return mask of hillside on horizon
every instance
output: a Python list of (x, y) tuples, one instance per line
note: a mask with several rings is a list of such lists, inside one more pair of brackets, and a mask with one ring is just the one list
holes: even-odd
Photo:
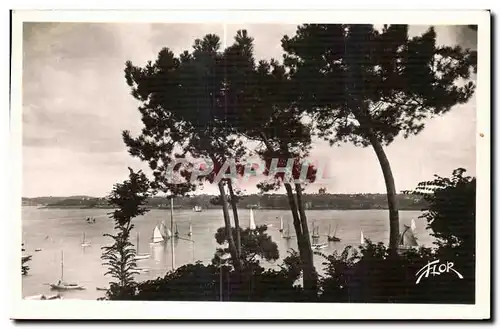
[[(303, 197), (304, 204), (306, 209), (336, 209), (340, 210), (357, 209), (387, 209), (387, 197), (384, 193), (342, 194), (316, 193), (314, 194), (304, 194)], [(69, 197), (51, 197), (23, 198), (23, 206), (42, 206), (48, 208), (111, 208), (106, 199), (87, 196), (73, 196)], [(286, 194), (276, 194), (253, 194), (240, 196), (238, 206), (242, 208), (281, 209), (289, 209), (288, 200)], [(174, 207), (182, 209), (191, 209), (196, 206), (200, 206), (205, 209), (216, 209), (221, 207), (215, 203), (216, 195), (202, 194), (193, 196), (177, 197), (174, 200)], [(398, 194), (397, 197), (401, 210), (420, 210), (425, 207), (425, 201), (420, 197), (412, 195)], [(168, 198), (164, 196), (155, 196), (148, 199), (147, 206), (150, 208), (165, 209), (170, 207), (170, 202)]]

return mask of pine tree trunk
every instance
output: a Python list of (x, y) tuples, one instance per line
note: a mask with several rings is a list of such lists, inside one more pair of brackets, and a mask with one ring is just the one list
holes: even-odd
[[(379, 140), (373, 130), (373, 123), (371, 120), (370, 112), (362, 94), (349, 92), (347, 88), (344, 92), (347, 97), (348, 106), (351, 110), (359, 122), (361, 127), (373, 148), (378, 158), (383, 173), (386, 186), (389, 212), (390, 235), (389, 244), (389, 248), (395, 251), (398, 247), (399, 229), (399, 219), (398, 208), (396, 198), (396, 190), (394, 180), (388, 159)], [(357, 56), (359, 52), (354, 48), (347, 46), (345, 50), (346, 66), (350, 67), (347, 71), (347, 78), (346, 85), (354, 91), (362, 91), (365, 87), (364, 70), (361, 65)]]
[[(302, 205), (301, 205), (299, 200), (296, 202), (291, 184), (285, 183), (284, 185), (286, 190), (290, 207), (292, 213), (294, 228), (296, 233), (300, 259), (301, 257), (303, 275), (304, 289), (308, 295), (316, 294), (317, 280), (315, 273), (316, 273), (312, 258), (312, 248), (309, 239), (309, 235), (304, 232), (304, 225), (302, 222), (303, 218), (305, 221), (305, 212), (303, 216), (298, 212)], [(274, 154), (275, 150), (274, 149), (263, 132), (261, 132), (261, 136), (264, 143), (269, 151)], [(308, 230), (306, 222), (305, 224), (305, 229)], [(298, 202), (300, 206), (297, 206)]]
[(241, 262), (237, 252), (235, 243), (232, 235), (232, 231), (227, 202), (227, 200), (223, 184), (223, 181), (218, 183), (219, 190), (221, 197), (224, 221), (225, 225), (229, 248), (230, 252), (235, 268), (238, 272), (241, 271)]
[(236, 199), (232, 185), (232, 183), (230, 179), (228, 181), (228, 186), (233, 214), (235, 224), (236, 234), (236, 248), (238, 256), (238, 258), (241, 254), (241, 238), (239, 220)]
[(389, 244), (389, 248), (395, 251), (398, 247), (399, 233), (399, 217), (395, 183), (390, 164), (382, 145), (378, 139), (370, 132), (369, 140), (376, 154), (380, 164), (384, 177), (386, 187), (389, 213), (390, 235)]
[[(303, 205), (302, 194), (302, 188), (299, 184), (295, 184), (296, 191), (297, 197), (297, 203), (301, 219), (301, 223), (304, 243), (305, 243), (307, 248), (305, 248), (306, 256), (308, 260), (308, 281), (310, 281), (309, 292), (315, 296), (317, 292), (317, 277), (314, 265), (312, 248), (308, 228), (307, 219)], [(304, 281), (306, 280), (304, 275)]]

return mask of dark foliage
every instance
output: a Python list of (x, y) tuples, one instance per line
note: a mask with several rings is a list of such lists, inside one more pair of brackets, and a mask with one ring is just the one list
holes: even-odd
[[(259, 260), (264, 260), (268, 262), (273, 262), (279, 258), (279, 252), (276, 244), (266, 232), (267, 230), (267, 226), (263, 225), (261, 226), (257, 226), (255, 230), (248, 229), (240, 229), (241, 245), (241, 250), (240, 257), (244, 266), (249, 267), (253, 265), (259, 265)], [(216, 231), (215, 240), (219, 245), (223, 245), (227, 243), (227, 232), (223, 226)], [(229, 253), (229, 248), (217, 248), (216, 252), (212, 261), (213, 264), (221, 264), (221, 259)], [(232, 233), (235, 240), (236, 238), (236, 228), (232, 228)]]
[(406, 191), (406, 193), (423, 196), (428, 204), (423, 213), (420, 217), (426, 219), (428, 224), (427, 228), (431, 230), (431, 235), (435, 237), (437, 247), (436, 256), (440, 259), (453, 261), (457, 269), (465, 278), (458, 284), (469, 301), (473, 301), (475, 297), (476, 227), (476, 178), (464, 175), (466, 170), (462, 168), (457, 168), (453, 172), (451, 177), (441, 177), (436, 174), (434, 180), (419, 183), (415, 191)]
[(243, 276), (248, 280), (241, 280), (242, 273), (237, 272), (225, 266), (220, 267), (215, 265), (191, 264), (185, 265), (172, 272), (167, 273), (165, 277), (143, 282), (137, 285), (137, 294), (128, 298), (135, 300), (160, 300), (183, 301), (248, 301), (273, 302), (277, 301), (286, 302), (297, 302), (305, 300), (301, 288), (293, 285), (298, 276), (296, 264), (298, 257), (291, 255), (285, 259), (285, 264), (280, 271), (267, 269), (254, 265), (251, 273), (244, 272)]
[(129, 241), (130, 233), (134, 226), (130, 221), (137, 216), (144, 215), (148, 210), (144, 206), (149, 195), (150, 184), (146, 177), (141, 171), (135, 172), (130, 168), (129, 180), (123, 182), (115, 185), (112, 192), (108, 198), (108, 202), (118, 208), (111, 215), (115, 222), (114, 229), (118, 232), (114, 235), (108, 234), (103, 235), (112, 238), (114, 244), (100, 248), (103, 250), (101, 258), (104, 262), (103, 265), (108, 267), (108, 271), (104, 275), (109, 275), (118, 281), (110, 282), (110, 287), (106, 294), (106, 298), (115, 300), (128, 299), (134, 292), (135, 286), (134, 275), (137, 274), (135, 261), (136, 251), (133, 247), (133, 244)]
[[(30, 257), (24, 258), (22, 260), (22, 275), (27, 275), (30, 268), (26, 263), (30, 261), (32, 256), (28, 256)], [(23, 242), (22, 244), (22, 249), (23, 253), (25, 251), (24, 244)]]
[(452, 247), (459, 246), (463, 246), (470, 250), (474, 250), (475, 242), (476, 193), (476, 179), (468, 176), (464, 176), (466, 170), (462, 168), (455, 169), (450, 178), (446, 178), (435, 175), (435, 179), (431, 181), (420, 182), (414, 191), (405, 191), (405, 193), (419, 196), (424, 198), (428, 205), (424, 212), (420, 217), (427, 220), (428, 228), (432, 230), (432, 234), (437, 240), (438, 246), (442, 247), (447, 246)]
[[(139, 108), (144, 126), (139, 136), (134, 138), (127, 130), (122, 135), (131, 155), (149, 163), (155, 179), (154, 187), (166, 193), (168, 192), (178, 195), (183, 195), (194, 190), (198, 181), (191, 181), (191, 173), (195, 170), (202, 169), (203, 164), (186, 163), (177, 165), (173, 168), (174, 178), (170, 167), (177, 160), (186, 160), (190, 162), (201, 160), (219, 169), (227, 158), (239, 159), (244, 152), (241, 141), (228, 130), (221, 116), (224, 106), (224, 75), (223, 54), (220, 50), (220, 37), (209, 33), (202, 39), (195, 39), (192, 52), (185, 51), (177, 58), (169, 48), (163, 48), (158, 54), (158, 58), (154, 63), (150, 61), (143, 67), (134, 66), (131, 62), (126, 62), (125, 75), (127, 83), (132, 88), (132, 95), (142, 104)], [(213, 182), (214, 174), (202, 178)]]
[[(323, 255), (326, 274), (320, 279), (322, 291), (319, 297), (320, 302), (384, 303), (435, 303), (468, 304), (474, 302), (474, 289), (465, 278), (468, 273), (461, 266), (457, 266), (457, 258), (442, 258), (443, 254), (438, 250), (433, 250), (429, 248), (411, 249), (399, 255), (391, 253), (382, 243), (374, 244), (368, 241), (366, 245), (360, 247), (361, 253), (351, 252), (350, 247), (346, 248), (341, 254)], [(430, 262), (437, 259), (445, 261), (453, 259), (456, 269), (464, 276), (463, 280), (451, 272), (423, 279), (417, 284), (417, 273)]]

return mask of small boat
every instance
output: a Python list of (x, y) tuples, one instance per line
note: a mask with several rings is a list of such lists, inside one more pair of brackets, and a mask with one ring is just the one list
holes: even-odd
[(321, 244), (312, 244), (311, 247), (316, 250), (318, 250), (326, 248), (328, 245), (325, 243)]
[(193, 209), (194, 212), (202, 212), (202, 208), (201, 207), (197, 205), (197, 207), (196, 205)]
[(361, 230), (360, 237), (360, 241), (361, 245), (364, 245), (365, 241), (365, 239), (362, 231)]
[(287, 240), (291, 239), (290, 232), (289, 222), (288, 224), (287, 222), (287, 230), (284, 232), (283, 237), (283, 238)]
[(51, 289), (54, 290), (58, 290), (62, 291), (69, 290), (84, 290), (86, 289), (82, 286), (78, 284), (74, 283), (67, 283), (63, 281), (59, 281), (58, 283), (54, 284), (50, 284)]
[(25, 300), (48, 300), (63, 299), (61, 295), (60, 294), (50, 295), (39, 294), (39, 295), (28, 296), (23, 298)]
[(188, 236), (192, 236), (193, 232), (192, 234), (192, 226), (190, 222), (189, 227)]
[(253, 210), (254, 209), (250, 208), (250, 212), (249, 225), (250, 230), (254, 230), (256, 229), (256, 225), (255, 223)]
[(283, 226), (283, 219), (284, 218), (280, 217), (280, 227), (279, 232), (283, 232), (284, 227)]
[(52, 290), (58, 290), (62, 291), (69, 290), (82, 290), (86, 289), (83, 286), (76, 283), (70, 283), (64, 282), (63, 277), (64, 279), (63, 273), (64, 275), (64, 258), (63, 251), (61, 251), (61, 277), (59, 281), (55, 284), (49, 284)]
[(90, 224), (96, 223), (96, 221), (95, 217), (87, 217), (86, 220), (87, 223)]
[(96, 287), (96, 290), (101, 291), (107, 291), (108, 289), (104, 287)]
[(148, 273), (150, 271), (149, 268), (139, 267), (138, 268), (134, 269), (140, 273)]
[(319, 227), (315, 227), (315, 225), (313, 222), (313, 229), (312, 238), (315, 239), (319, 238), (320, 237), (319, 232)]
[(37, 248), (36, 247), (35, 252), (38, 252), (42, 250), (41, 248)]
[(331, 241), (338, 242), (342, 240), (340, 238), (336, 237), (336, 233), (338, 225), (336, 225), (333, 235), (330, 234), (331, 230), (331, 223), (329, 226), (329, 232), (327, 237), (328, 241)]
[(22, 299), (26, 300), (46, 300), (46, 296), (42, 294), (37, 295), (27, 296)]
[(29, 261), (32, 257), (32, 255), (22, 255), (22, 261), (24, 262)]
[(412, 231), (415, 231), (416, 229), (416, 224), (414, 219), (411, 220), (411, 225), (410, 227)]
[(91, 246), (91, 245), (90, 241), (86, 241), (85, 234), (85, 233), (84, 231), (81, 245), (81, 247), (87, 247)]
[(140, 254), (139, 251), (139, 245), (140, 247), (139, 240), (139, 232), (137, 232), (137, 236), (136, 251), (136, 257), (135, 255), (134, 260), (141, 260), (150, 258), (150, 255), (148, 254)]
[(142, 255), (136, 255), (134, 258), (134, 260), (138, 261), (139, 260), (149, 259), (150, 257), (150, 255), (149, 254), (146, 254)]

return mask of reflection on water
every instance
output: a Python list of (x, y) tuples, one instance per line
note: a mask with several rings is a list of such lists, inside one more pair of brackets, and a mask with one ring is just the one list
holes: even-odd
[(161, 243), (163, 244), (155, 244), (151, 246), (153, 258), (157, 263), (162, 263), (162, 259), (165, 254), (166, 247), (165, 244)]
[[(106, 233), (113, 233), (113, 221), (106, 216), (109, 210), (99, 209), (38, 209), (34, 207), (23, 207), (22, 212), (23, 239), (26, 249), (25, 253), (33, 255), (32, 259), (28, 264), (30, 268), (29, 275), (23, 277), (23, 296), (51, 293), (46, 283), (53, 283), (60, 279), (61, 271), (61, 250), (64, 250), (64, 280), (81, 283), (87, 290), (62, 292), (65, 299), (96, 299), (104, 295), (104, 291), (97, 291), (96, 287), (107, 287), (111, 278), (103, 276), (107, 269), (101, 265), (101, 247), (112, 243), (111, 239), (102, 235)], [(320, 251), (328, 254), (335, 250), (341, 251), (347, 245), (359, 246), (360, 231), (363, 231), (365, 237), (373, 241), (388, 242), (388, 212), (384, 210), (321, 211), (317, 210), (306, 213), (311, 224), (313, 219), (321, 234), (316, 243), (326, 243), (329, 225), (338, 225), (336, 235), (341, 238), (341, 242), (328, 242), (328, 246)], [(181, 239), (174, 240), (174, 262), (176, 267), (199, 260), (205, 263), (210, 262), (217, 247), (214, 236), (217, 230), (223, 223), (221, 210), (208, 210), (198, 213), (187, 210), (181, 211), (177, 210), (174, 214)], [(164, 219), (170, 225), (170, 212), (166, 210), (152, 210), (144, 216), (134, 219), (134, 230), (140, 234), (139, 247), (140, 253), (150, 253), (150, 258), (137, 261), (138, 266), (150, 270), (139, 274), (135, 278), (140, 281), (162, 277), (172, 269), (172, 247), (170, 241), (166, 243), (151, 244), (151, 239), (155, 225)], [(269, 224), (268, 233), (277, 244), (280, 252), (280, 260), (268, 266), (275, 267), (288, 255), (287, 251), (291, 249), (297, 250), (297, 243), (291, 222), (291, 213), (284, 210), (254, 210), (254, 217), (257, 225)], [(411, 219), (415, 219), (417, 225), (416, 232), (420, 244), (429, 245), (432, 241), (425, 229), (425, 223), (418, 217), (421, 212), (403, 211), (400, 215), (401, 227), (405, 224), (410, 225)], [(289, 221), (292, 239), (284, 239), (279, 231), (281, 215), (286, 226)], [(239, 210), (239, 215), (243, 228), (249, 225), (249, 211)], [(87, 241), (92, 241), (89, 247), (81, 247), (83, 234)], [(315, 264), (320, 272), (322, 259), (315, 255)], [(88, 224), (84, 219), (91, 216), (96, 218), (96, 224)], [(192, 224), (193, 235), (188, 237), (189, 223)]]

